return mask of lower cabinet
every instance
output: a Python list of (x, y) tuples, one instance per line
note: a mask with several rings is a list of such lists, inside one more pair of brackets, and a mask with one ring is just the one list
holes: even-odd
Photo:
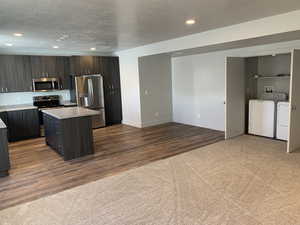
[(8, 172), (10, 168), (9, 154), (8, 149), (7, 133), (7, 129), (5, 128), (1, 129), (0, 130), (0, 177), (3, 177), (8, 175)]
[(62, 156), (65, 161), (70, 160), (94, 153), (93, 136), (92, 125), (92, 117), (82, 116), (84, 117), (77, 117), (66, 119), (58, 119), (52, 116), (43, 113), (45, 133), (46, 144), (48, 145), (58, 153)]
[(8, 125), (8, 123), (7, 112), (0, 112), (0, 119), (4, 122), (7, 127)]
[(61, 145), (59, 137), (60, 137), (59, 131), (59, 127), (60, 125), (57, 119), (54, 118), (46, 114), (43, 114), (44, 127), (45, 131), (46, 143), (48, 145), (58, 152), (59, 154), (63, 156), (64, 155), (62, 150), (61, 149)]
[(37, 109), (29, 109), (27, 110), (8, 111), (7, 113), (7, 117), (8, 135), (8, 139), (10, 142), (23, 140), (31, 138), (36, 138), (40, 136), (39, 114)]

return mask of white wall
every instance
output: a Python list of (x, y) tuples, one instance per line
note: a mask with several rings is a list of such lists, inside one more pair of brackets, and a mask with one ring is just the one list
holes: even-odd
[(224, 103), (225, 95), (224, 97), (225, 89), (225, 61), (226, 53), (223, 52), (219, 53), (214, 53), (176, 58), (172, 58), (172, 72), (173, 106), (173, 118), (174, 122), (182, 123), (224, 131), (224, 123), (225, 107)]
[[(156, 43), (114, 53), (120, 57), (120, 69), (122, 96), (123, 114), (123, 123), (135, 126), (140, 127), (142, 123), (141, 110), (139, 78), (138, 59), (139, 57), (158, 54), (208, 46), (219, 44), (229, 43), (242, 40), (246, 40), (271, 35), (289, 32), (300, 30), (300, 10), (293, 12), (261, 19), (226, 27), (187, 36), (166, 41)], [(254, 48), (245, 49), (244, 52), (238, 52), (237, 54), (249, 56), (254, 55), (253, 52), (260, 54), (264, 54), (268, 51), (272, 53), (276, 51), (280, 52), (285, 50), (294, 46), (292, 42), (282, 44), (274, 44), (275, 48), (269, 48), (266, 50), (264, 46), (259, 46)]]
[(69, 90), (61, 90), (63, 91), (45, 92), (25, 92), (5, 93), (1, 93), (0, 96), (0, 106), (7, 105), (26, 104), (32, 104), (33, 102), (33, 96), (50, 95), (59, 95), (61, 101), (69, 101), (70, 99), (70, 95)]
[(165, 123), (172, 121), (172, 90), (171, 63), (171, 59), (169, 55), (157, 55), (153, 56), (148, 56), (139, 58), (140, 89), (141, 107), (141, 115), (142, 127), (150, 126)]
[[(294, 48), (300, 49), (300, 41), (292, 41), (290, 42), (286, 42), (250, 47), (210, 53), (172, 58), (172, 79), (173, 101), (173, 120), (176, 122), (215, 129), (224, 131), (225, 117), (225, 108), (224, 104), (225, 98), (225, 60), (227, 56), (234, 56), (247, 57), (263, 55), (269, 55), (275, 53), (288, 53)], [(282, 61), (284, 67), (286, 60)], [(266, 72), (266, 68), (260, 68), (262, 69)]]
[(140, 93), (140, 84), (139, 79), (138, 62), (138, 58), (134, 56), (127, 56), (125, 57), (120, 57), (120, 75), (121, 87), (122, 107), (123, 119), (122, 123), (125, 124), (137, 127), (141, 127), (141, 116)]

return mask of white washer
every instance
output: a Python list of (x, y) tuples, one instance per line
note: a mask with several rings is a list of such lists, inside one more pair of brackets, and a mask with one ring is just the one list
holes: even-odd
[(288, 132), (289, 114), (289, 102), (278, 102), (277, 107), (277, 127), (276, 138), (282, 140), (288, 140)]
[(273, 138), (274, 138), (275, 132), (275, 105), (274, 101), (266, 100), (250, 100), (249, 103), (249, 122), (248, 133), (251, 134), (268, 137)]

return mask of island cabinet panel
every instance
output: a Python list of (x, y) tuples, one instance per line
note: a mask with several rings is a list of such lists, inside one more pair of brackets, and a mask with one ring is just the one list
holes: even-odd
[(8, 147), (7, 134), (7, 130), (6, 128), (2, 128), (1, 130), (0, 128), (0, 177), (3, 177), (8, 175), (8, 172), (10, 168), (9, 154)]
[(28, 109), (26, 110), (7, 111), (7, 115), (8, 137), (10, 142), (23, 140), (32, 138), (36, 138), (40, 136), (40, 130), (39, 119), (38, 110), (36, 109)]
[(58, 119), (52, 116), (48, 115), (44, 113), (43, 117), (44, 117), (45, 134), (46, 140), (46, 144), (53, 148), (56, 152), (62, 156), (65, 161), (70, 160), (94, 153), (93, 139), (92, 124), (92, 117), (79, 117), (67, 119)]

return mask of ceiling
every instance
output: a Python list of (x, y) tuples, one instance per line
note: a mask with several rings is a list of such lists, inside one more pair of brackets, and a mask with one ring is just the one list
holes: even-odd
[[(294, 0), (177, 0), (1, 0), (0, 15), (0, 52), (64, 54), (109, 54), (116, 51), (127, 49), (151, 43), (174, 38), (226, 26), (300, 9), (300, 0)], [(198, 22), (191, 26), (185, 25), (185, 20), (193, 18)], [(24, 37), (13, 37), (14, 32), (24, 33)], [(12, 47), (7, 47), (4, 43), (13, 43)], [(91, 52), (90, 47), (95, 47), (97, 51)], [(54, 44), (60, 47), (57, 49), (53, 49)]]

